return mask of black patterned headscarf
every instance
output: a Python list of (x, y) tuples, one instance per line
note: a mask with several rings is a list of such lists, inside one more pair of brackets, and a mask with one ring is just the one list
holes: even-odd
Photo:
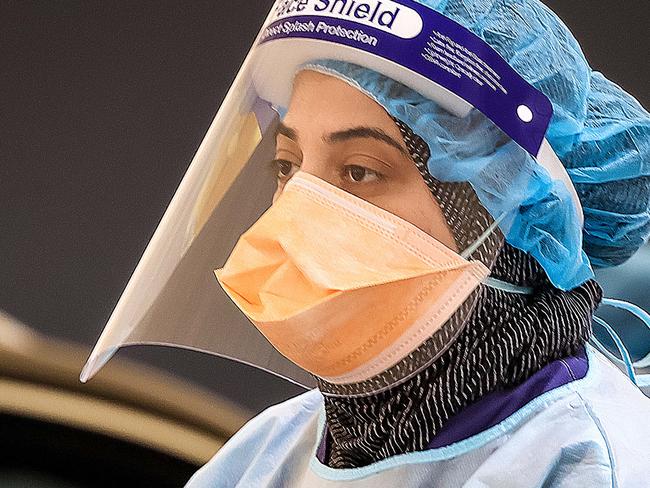
[[(404, 383), (376, 395), (356, 397), (325, 397), (325, 404), (329, 450), (328, 465), (335, 468), (348, 468), (364, 466), (391, 456), (425, 449), (449, 419), (490, 392), (518, 385), (551, 362), (574, 354), (585, 344), (591, 334), (591, 318), (602, 297), (601, 290), (596, 281), (588, 281), (579, 287), (567, 292), (554, 288), (541, 267), (531, 256), (505, 243), (501, 235), (495, 232), (472, 256), (490, 266), (492, 277), (534, 290), (531, 295), (516, 294), (481, 285), (476, 303), (467, 323), (448, 349), (432, 364)], [(461, 250), (478, 237), (491, 217), (484, 211), (471, 187), (465, 183), (444, 183), (433, 179), (426, 168), (429, 152), (427, 144), (405, 124), (395, 119), (411, 156), (441, 208), (453, 233), (465, 241), (456, 243)]]

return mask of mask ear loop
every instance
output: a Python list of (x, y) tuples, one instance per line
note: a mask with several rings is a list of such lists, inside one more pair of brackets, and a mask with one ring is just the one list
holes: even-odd
[[(483, 284), (492, 288), (501, 290), (506, 292), (526, 295), (530, 295), (533, 293), (534, 289), (530, 287), (525, 287), (506, 282), (492, 277), (488, 277), (483, 280)], [(504, 212), (500, 217), (496, 219), (476, 241), (464, 251), (460, 254), (464, 259), (468, 259), (493, 233), (498, 227), (501, 222), (505, 219), (509, 212)]]
[(534, 289), (530, 287), (525, 287), (506, 282), (492, 277), (487, 277), (483, 282), (486, 286), (503, 291), (510, 293), (525, 295), (533, 295)]
[(613, 341), (617, 348), (622, 359), (618, 358), (608, 351), (606, 347), (592, 335), (590, 342), (611, 361), (616, 364), (624, 365), (627, 373), (632, 382), (637, 386), (637, 380), (633, 365), (628, 351), (623, 342), (611, 326), (604, 320), (594, 315), (593, 319), (596, 323), (603, 327)]
[[(650, 366), (650, 353), (642, 360), (638, 362), (633, 362), (623, 342), (618, 335), (610, 325), (600, 317), (594, 316), (594, 321), (603, 327), (608, 333), (614, 342), (620, 354), (622, 359), (617, 358), (606, 349), (598, 340), (593, 337), (590, 341), (609, 359), (616, 364), (624, 365), (631, 380), (637, 385), (639, 384), (634, 368), (642, 368)], [(650, 329), (650, 314), (638, 306), (634, 304), (621, 300), (608, 298), (603, 298), (602, 305), (609, 306), (629, 312), (640, 320)]]
[[(628, 375), (633, 383), (638, 386), (638, 382), (634, 367), (641, 368), (650, 366), (650, 354), (637, 363), (632, 362), (629, 352), (615, 330), (604, 320), (594, 315), (593, 320), (602, 327), (612, 339), (622, 359), (616, 357), (601, 343), (594, 337), (590, 338), (591, 343), (611, 361), (616, 364), (624, 365)], [(638, 318), (650, 329), (650, 315), (646, 311), (634, 304), (622, 300), (607, 298), (603, 298), (601, 305), (609, 306), (629, 312)], [(487, 286), (507, 292), (528, 295), (533, 294), (534, 288), (520, 286), (497, 279), (489, 277), (482, 282)], [(498, 227), (509, 213), (505, 212), (494, 221), (478, 239), (461, 254), (464, 259), (468, 259)]]

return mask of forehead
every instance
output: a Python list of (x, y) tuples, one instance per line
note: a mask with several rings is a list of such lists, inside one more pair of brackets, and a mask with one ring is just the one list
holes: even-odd
[(318, 136), (348, 128), (359, 127), (370, 127), (380, 129), (397, 140), (401, 140), (401, 134), (398, 128), (390, 116), (383, 107), (367, 95), (343, 80), (333, 76), (310, 70), (306, 70), (297, 74), (294, 83), (290, 103), (284, 121), (286, 125), (296, 130), (302, 138), (311, 135)]

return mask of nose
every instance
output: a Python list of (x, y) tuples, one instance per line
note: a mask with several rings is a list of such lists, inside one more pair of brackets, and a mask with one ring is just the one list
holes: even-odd
[[(340, 187), (341, 183), (340, 170), (335, 162), (320, 152), (314, 152), (310, 154), (303, 150), (303, 158), (299, 170), (295, 172), (302, 172), (307, 173), (320, 179), (334, 186)], [(284, 187), (284, 183), (278, 183), (278, 187), (274, 195), (273, 202), (277, 200), (278, 196), (282, 193)]]
[(333, 163), (324, 158), (314, 157), (305, 157), (300, 168), (300, 172), (304, 172), (321, 179), (335, 186), (340, 184), (339, 177), (337, 169)]

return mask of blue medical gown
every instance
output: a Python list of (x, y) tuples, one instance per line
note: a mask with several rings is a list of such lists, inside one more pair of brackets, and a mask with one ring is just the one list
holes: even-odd
[(324, 408), (321, 394), (314, 390), (271, 408), (249, 422), (187, 483), (189, 488), (242, 487), (348, 487), (353, 488), (414, 487), (496, 487), (501, 488), (550, 487), (640, 487), (650, 487), (650, 402), (623, 373), (597, 352), (588, 348), (589, 370), (586, 376), (539, 396), (497, 425), (469, 438), (444, 447), (392, 457), (365, 467), (353, 469), (332, 469), (318, 462), (316, 453), (324, 427)]

